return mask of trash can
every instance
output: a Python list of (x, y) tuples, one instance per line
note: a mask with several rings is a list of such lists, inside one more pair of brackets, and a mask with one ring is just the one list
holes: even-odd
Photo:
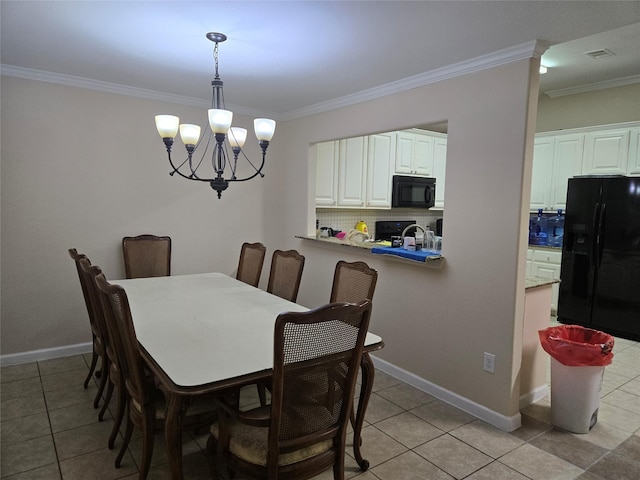
[(612, 363), (614, 340), (612, 336), (603, 332), (575, 325), (563, 325), (540, 330), (539, 335), (543, 349), (551, 356), (551, 423), (557, 427), (575, 433), (588, 433), (597, 421), (604, 367)]

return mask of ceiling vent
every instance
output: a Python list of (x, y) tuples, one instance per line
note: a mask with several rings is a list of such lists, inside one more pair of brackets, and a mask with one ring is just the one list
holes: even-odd
[(607, 49), (597, 49), (599, 50), (588, 51), (590, 52), (585, 52), (584, 54), (594, 59), (600, 59), (613, 56), (615, 55), (614, 53)]

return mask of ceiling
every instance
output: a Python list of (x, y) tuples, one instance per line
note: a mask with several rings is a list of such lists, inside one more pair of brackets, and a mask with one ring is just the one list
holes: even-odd
[[(595, 88), (640, 82), (640, 1), (300, 1), (134, 1), (1, 1), (1, 59), (3, 74), (108, 88), (121, 88), (178, 102), (210, 102), (213, 71), (213, 45), (204, 35), (211, 31), (226, 33), (228, 40), (219, 46), (219, 72), (225, 83), (226, 107), (244, 109), (244, 113), (268, 114), (277, 119), (294, 118), (308, 112), (389, 93), (392, 89), (427, 81), (436, 73), (444, 74), (453, 66), (459, 70), (484, 68), (499, 61), (502, 54), (518, 46), (534, 44), (537, 39), (550, 46), (541, 60), (550, 68), (541, 78), (540, 90), (552, 96), (575, 93)], [(583, 53), (603, 48), (615, 55), (595, 60)]]

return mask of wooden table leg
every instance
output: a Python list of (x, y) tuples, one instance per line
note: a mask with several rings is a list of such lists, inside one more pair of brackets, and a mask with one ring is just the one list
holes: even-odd
[(171, 473), (172, 480), (182, 480), (183, 476), (182, 469), (182, 426), (184, 414), (186, 410), (182, 397), (179, 395), (171, 394), (168, 400), (165, 423), (165, 442)]
[(374, 377), (374, 367), (370, 355), (364, 352), (361, 364), (362, 379), (360, 395), (354, 428), (354, 434), (353, 438), (354, 446), (354, 455), (356, 460), (362, 471), (366, 471), (369, 467), (369, 461), (363, 458), (360, 451), (362, 441), (361, 434), (365, 414), (369, 399), (372, 393)]

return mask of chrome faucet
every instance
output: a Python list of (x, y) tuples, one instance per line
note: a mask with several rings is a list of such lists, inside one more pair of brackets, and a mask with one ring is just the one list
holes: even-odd
[[(416, 236), (415, 234), (416, 242), (416, 250), (420, 250), (423, 246), (426, 235), (426, 229), (418, 224), (411, 224), (404, 229), (401, 236), (404, 238), (407, 232), (412, 228), (416, 228)], [(418, 235), (418, 229), (422, 230), (422, 235)]]

